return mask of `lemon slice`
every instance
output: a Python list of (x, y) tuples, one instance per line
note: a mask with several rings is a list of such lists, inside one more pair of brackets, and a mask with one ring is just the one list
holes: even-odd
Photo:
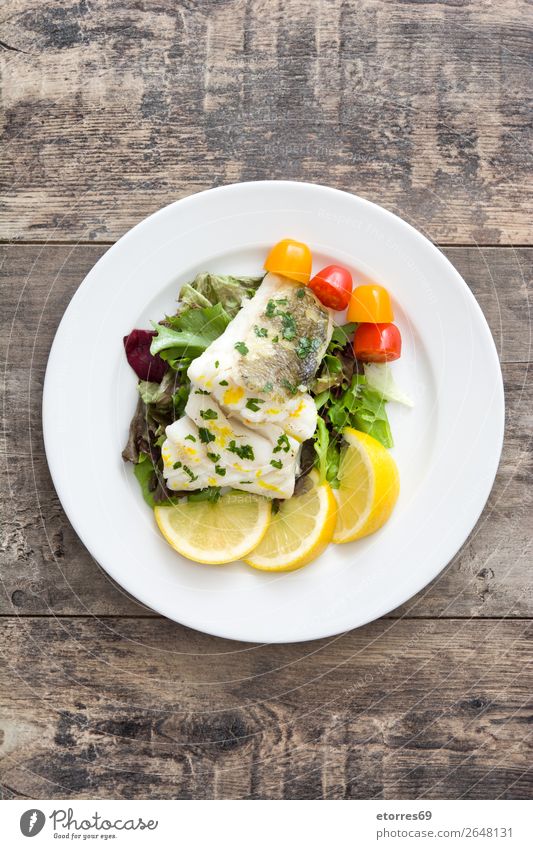
[(271, 502), (266, 498), (248, 493), (234, 491), (222, 496), (215, 504), (207, 501), (195, 502), (184, 501), (174, 505), (157, 505), (154, 510), (155, 518), (161, 532), (169, 544), (182, 555), (198, 563), (217, 565), (241, 559), (259, 544), (268, 527), (271, 513)]
[(272, 518), (266, 534), (259, 544), (245, 560), (249, 565), (260, 570), (278, 572), (295, 570), (309, 563), (321, 553), (331, 540), (335, 526), (336, 504), (332, 490), (327, 483), (320, 484), (317, 472), (313, 470), (307, 478), (307, 489), (301, 494), (281, 502), (279, 510)]
[(341, 451), (341, 455), (338, 475), (340, 486), (336, 491), (337, 503), (337, 522), (333, 538), (334, 543), (344, 543), (364, 537), (377, 531), (389, 518), (395, 505), (399, 492), (399, 474), (395, 462), (389, 453), (379, 442), (369, 435), (351, 428), (344, 428), (343, 435), (346, 445)]

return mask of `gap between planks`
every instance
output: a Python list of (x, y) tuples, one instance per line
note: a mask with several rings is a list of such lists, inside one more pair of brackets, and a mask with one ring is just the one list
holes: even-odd
[[(30, 240), (8, 239), (0, 239), (0, 245), (19, 246), (41, 246), (45, 247), (54, 246), (113, 246), (120, 239), (114, 240), (45, 240)], [(464, 242), (434, 242), (429, 240), (435, 247), (448, 249), (457, 248), (464, 248), (483, 249), (487, 248), (496, 249), (527, 249), (533, 247), (533, 242), (529, 243), (496, 243)]]
[[(0, 613), (0, 619), (48, 619), (52, 618), (58, 620), (69, 619), (92, 620), (102, 620), (111, 619), (132, 620), (143, 619), (155, 621), (176, 621), (158, 614), (71, 614), (57, 614), (52, 612), (45, 614), (34, 614)], [(486, 621), (533, 622), (533, 616), (481, 615), (472, 616), (464, 615), (434, 616), (402, 615), (403, 616), (385, 615), (372, 621), (450, 621)], [(342, 633), (348, 634), (359, 628), (355, 628)], [(175, 622), (179, 626), (181, 623)]]

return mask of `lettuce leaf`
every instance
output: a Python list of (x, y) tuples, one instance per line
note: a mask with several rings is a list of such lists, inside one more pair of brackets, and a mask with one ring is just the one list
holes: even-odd
[(331, 391), (325, 400), (321, 398), (322, 403), (320, 416), (326, 417), (334, 430), (340, 433), (344, 427), (349, 426), (367, 433), (375, 438), (387, 448), (393, 447), (393, 440), (386, 410), (386, 402), (382, 395), (368, 386), (364, 375), (355, 374), (349, 386), (339, 397), (333, 397)]
[(312, 394), (321, 395), (325, 390), (335, 387), (347, 388), (350, 382), (356, 366), (352, 343), (354, 330), (357, 326), (354, 322), (344, 325), (335, 327), (326, 352), (312, 386)]
[(149, 455), (141, 452), (138, 462), (134, 465), (134, 474), (141, 487), (142, 494), (145, 501), (152, 509), (156, 504), (153, 493), (154, 485), (154, 479), (156, 476), (156, 470)]
[(353, 337), (357, 324), (353, 322), (342, 325), (338, 325), (334, 328), (330, 342), (327, 349), (326, 353), (333, 354), (340, 349), (344, 348), (349, 343), (353, 341)]
[(134, 474), (141, 487), (143, 498), (148, 505), (153, 508), (158, 504), (170, 503), (174, 502), (165, 486), (165, 484), (161, 470), (155, 467), (150, 455), (145, 453), (141, 453), (138, 461), (134, 467)]
[(228, 315), (233, 319), (242, 306), (243, 300), (252, 298), (263, 279), (259, 277), (220, 275), (205, 273), (197, 274), (193, 281), (182, 286), (180, 293), (180, 302), (190, 308), (204, 308), (220, 304)]
[(151, 354), (158, 354), (175, 370), (180, 369), (180, 362), (185, 356), (189, 362), (198, 356), (217, 338), (222, 334), (231, 320), (229, 315), (220, 304), (198, 309), (189, 309), (175, 316), (167, 317), (164, 324), (153, 324), (156, 335), (153, 340), (150, 349)]
[(340, 460), (340, 440), (333, 438), (328, 429), (324, 420), (319, 416), (317, 420), (317, 427), (314, 436), (314, 447), (316, 455), (316, 460), (315, 465), (318, 470), (321, 483), (327, 480), (333, 488), (338, 488), (339, 484), (338, 477), (338, 472)]
[(394, 379), (392, 371), (390, 367), (387, 363), (364, 363), (364, 372), (368, 385), (382, 396), (385, 400), (397, 402), (412, 408), (414, 404), (411, 398), (399, 388)]

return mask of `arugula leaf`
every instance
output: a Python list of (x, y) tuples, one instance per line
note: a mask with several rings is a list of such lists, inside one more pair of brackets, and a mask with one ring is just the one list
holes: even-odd
[(220, 304), (200, 309), (190, 309), (177, 315), (166, 319), (168, 325), (154, 324), (154, 328), (157, 334), (151, 343), (150, 350), (151, 354), (158, 354), (176, 371), (179, 367), (178, 361), (185, 357), (192, 359), (198, 356), (217, 338), (221, 335), (231, 320), (229, 315)]

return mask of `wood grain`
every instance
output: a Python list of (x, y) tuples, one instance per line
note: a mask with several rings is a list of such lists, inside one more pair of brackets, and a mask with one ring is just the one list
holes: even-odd
[(36, 4), (27, 0), (3, 0), (0, 27), (4, 151), (0, 164), (4, 193), (0, 222), (0, 239), (113, 240), (152, 211), (193, 191), (236, 181), (279, 178), (321, 182), (361, 194), (404, 216), (435, 240), (452, 243), (529, 243), (531, 234), (526, 187), (530, 171), (528, 148), (531, 85), (528, 64), (528, 17), (526, 0), (422, 3), (415, 0), (359, 3), (355, 0), (238, 0), (133, 4), (128, 0), (62, 1)]
[(9, 619), (0, 621), (6, 663), (0, 670), (2, 729), (0, 780), (8, 792), (38, 798), (446, 798), (531, 798), (532, 786), (530, 719), (531, 675), (526, 663), (531, 650), (531, 624), (523, 621), (379, 621), (335, 640), (285, 646), (253, 647), (208, 637), (161, 620)]
[[(76, 536), (62, 510), (50, 478), (44, 456), (40, 414), (43, 379), (49, 348), (61, 315), (78, 284), (105, 248), (90, 246), (2, 246), (0, 256), (0, 270), (6, 307), (0, 334), (6, 353), (4, 452), (2, 459), (2, 541), (1, 560), (3, 591), (0, 600), (0, 614), (82, 614), (109, 615), (150, 613), (117, 588), (96, 564)], [(507, 432), (501, 466), (491, 498), (474, 532), (452, 564), (432, 585), (398, 611), (397, 615), (422, 616), (525, 616), (533, 613), (529, 545), (533, 532), (533, 453), (531, 443), (533, 386), (525, 364), (507, 361), (503, 366), (507, 399)], [(490, 322), (503, 359), (529, 360), (528, 272), (533, 250), (471, 249), (449, 249), (446, 254), (465, 276)]]

